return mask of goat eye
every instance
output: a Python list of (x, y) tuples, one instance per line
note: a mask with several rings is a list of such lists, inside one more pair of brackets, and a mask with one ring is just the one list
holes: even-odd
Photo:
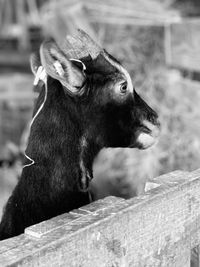
[(120, 91), (123, 95), (124, 94), (127, 92), (127, 82), (125, 82), (121, 84), (120, 87)]

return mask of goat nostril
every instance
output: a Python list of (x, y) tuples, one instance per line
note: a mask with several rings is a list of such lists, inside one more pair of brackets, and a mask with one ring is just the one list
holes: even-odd
[(148, 118), (150, 123), (151, 123), (155, 126), (159, 128), (161, 127), (161, 124), (159, 120), (158, 121), (158, 116), (155, 112), (155, 116), (150, 116), (152, 117)]
[(156, 126), (155, 122), (152, 122), (152, 120), (144, 120), (142, 123), (142, 125), (150, 131), (152, 131)]

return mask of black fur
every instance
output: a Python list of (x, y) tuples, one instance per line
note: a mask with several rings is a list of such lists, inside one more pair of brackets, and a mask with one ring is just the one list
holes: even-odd
[[(85, 86), (87, 89), (81, 97), (72, 97), (67, 94), (59, 81), (49, 77), (47, 82), (48, 92), (47, 100), (41, 112), (32, 125), (26, 154), (35, 161), (34, 165), (24, 168), (20, 179), (7, 203), (0, 226), (0, 240), (18, 235), (24, 231), (25, 227), (32, 225), (89, 203), (90, 202), (88, 191), (84, 191), (81, 179), (83, 175), (83, 170), (80, 165), (80, 160), (82, 160), (86, 177), (92, 179), (92, 165), (94, 158), (103, 147), (138, 147), (137, 141), (137, 136), (142, 130), (142, 120), (146, 119), (157, 125), (157, 114), (136, 94), (130, 94), (121, 102), (117, 102), (113, 96), (112, 88), (121, 75), (118, 70), (109, 65), (105, 68), (102, 67), (105, 63), (102, 57), (93, 63), (93, 68), (88, 68), (87, 78)], [(34, 114), (41, 104), (44, 98), (44, 86), (37, 101)], [(86, 144), (81, 143), (82, 139)]]

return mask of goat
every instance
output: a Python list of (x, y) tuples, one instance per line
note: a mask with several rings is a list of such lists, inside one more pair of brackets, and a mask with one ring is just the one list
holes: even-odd
[[(60, 46), (52, 39), (44, 41), (41, 46), (39, 55), (32, 57), (32, 69), (36, 77), (36, 86), (41, 78), (43, 82), (42, 89), (37, 101), (33, 114), (33, 118), (26, 153), (25, 165), (20, 179), (6, 205), (0, 226), (0, 240), (12, 237), (21, 234), (26, 227), (90, 203), (90, 195), (88, 191), (89, 183), (93, 177), (92, 166), (94, 158), (103, 147), (125, 147), (145, 149), (153, 144), (159, 135), (159, 124), (157, 115), (140, 97), (134, 89), (130, 76), (120, 63), (99, 46), (84, 32), (80, 30), (75, 37), (68, 36), (64, 45)], [(42, 78), (38, 75), (38, 71), (42, 73)]]

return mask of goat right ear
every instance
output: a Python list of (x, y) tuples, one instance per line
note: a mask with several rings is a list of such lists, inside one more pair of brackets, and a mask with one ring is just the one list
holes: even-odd
[(58, 46), (55, 41), (51, 39), (51, 40), (46, 41), (41, 45), (40, 52), (40, 56), (42, 64), (48, 75), (54, 78), (55, 79), (59, 80), (64, 87), (66, 91), (73, 95), (77, 95), (82, 93), (81, 87), (82, 88), (85, 82), (85, 76), (82, 70), (78, 68), (79, 67), (72, 62), (74, 61), (69, 60), (63, 52)]

